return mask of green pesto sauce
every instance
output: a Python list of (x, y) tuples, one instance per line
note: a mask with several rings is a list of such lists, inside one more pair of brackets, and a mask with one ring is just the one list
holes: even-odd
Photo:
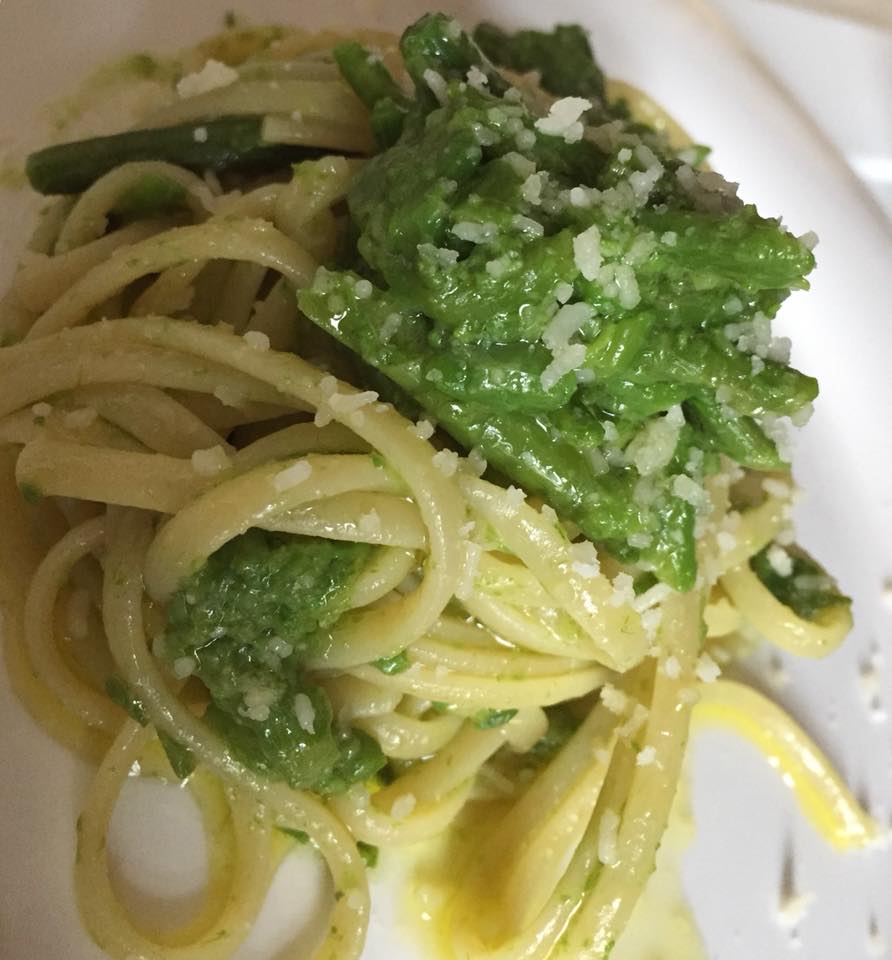
[(323, 690), (304, 673), (303, 662), (318, 652), (327, 632), (345, 609), (352, 583), (374, 550), (369, 545), (305, 537), (286, 537), (252, 529), (219, 549), (173, 596), (167, 608), (168, 626), (163, 645), (164, 659), (184, 672), (183, 665), (205, 684), (212, 698), (205, 719), (224, 736), (237, 759), (270, 777), (323, 793), (338, 792), (374, 773), (385, 762), (376, 743), (362, 733), (335, 728), (330, 704)]
[[(817, 382), (784, 363), (782, 345), (771, 342), (769, 322), (791, 290), (805, 289), (814, 261), (810, 250), (779, 223), (740, 201), (722, 178), (695, 170), (656, 131), (629, 119), (625, 107), (604, 101), (602, 79), (582, 30), (560, 27), (551, 35), (526, 30), (513, 38), (487, 25), (476, 34), (487, 54), (513, 69), (539, 69), (553, 91), (587, 98), (579, 109), (588, 130), (549, 133), (536, 127), (541, 110), (519, 98), (475, 44), (444, 15), (426, 15), (404, 33), (400, 46), (416, 95), (407, 99), (355, 43), (335, 51), (345, 77), (386, 125), (377, 131), (383, 148), (359, 173), (347, 197), (355, 245), (334, 269), (322, 270), (298, 299), (304, 314), (388, 378), (398, 396), (408, 395), (465, 449), (477, 446), (502, 475), (545, 500), (587, 536), (681, 590), (691, 588), (696, 576), (694, 532), (697, 503), (688, 479), (699, 486), (723, 454), (747, 468), (778, 469), (784, 462), (761, 424), (762, 418), (792, 415), (816, 397)], [(684, 415), (681, 429), (657, 428), (671, 438), (654, 465), (641, 453), (652, 427), (671, 410)]]

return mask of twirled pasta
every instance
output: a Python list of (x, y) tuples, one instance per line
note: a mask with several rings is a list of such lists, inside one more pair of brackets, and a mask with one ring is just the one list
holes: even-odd
[[(57, 200), (4, 304), (5, 330), (16, 342), (0, 350), (0, 437), (2, 461), (0, 568), (7, 666), (18, 696), (48, 732), (99, 765), (82, 817), (75, 885), (84, 921), (97, 943), (113, 957), (204, 960), (229, 956), (251, 927), (282, 849), (273, 827), (305, 832), (325, 859), (339, 894), (317, 960), (359, 958), (369, 914), (368, 888), (356, 841), (388, 846), (413, 843), (442, 832), (485, 790), (486, 776), (507, 778), (505, 814), (452, 906), (457, 956), (504, 960), (605, 955), (617, 938), (648, 876), (676, 789), (691, 714), (739, 727), (768, 708), (733, 685), (710, 686), (696, 709), (701, 613), (712, 637), (727, 637), (748, 623), (783, 648), (818, 656), (840, 640), (850, 624), (846, 607), (836, 607), (819, 623), (806, 623), (775, 599), (747, 565), (785, 525), (785, 497), (770, 493), (740, 513), (728, 501), (738, 478), (727, 463), (711, 482), (712, 512), (701, 539), (702, 580), (686, 595), (660, 587), (636, 597), (618, 588), (620, 568), (608, 557), (580, 567), (568, 527), (538, 503), (479, 476), (464, 459), (445, 469), (441, 451), (398, 411), (330, 373), (297, 320), (292, 291), (309, 285), (318, 262), (332, 254), (341, 228), (338, 207), (362, 161), (331, 156), (314, 168), (312, 182), (263, 183), (228, 192), (169, 162), (129, 162), (102, 177), (73, 203)], [(250, 529), (374, 544), (379, 550), (353, 586), (346, 609), (308, 664), (339, 719), (372, 737), (397, 773), (389, 784), (358, 784), (326, 800), (266, 778), (240, 761), (201, 716), (207, 700), (163, 667), (151, 650), (169, 599), (215, 551)], [(191, 752), (200, 765), (189, 779), (214, 843), (206, 909), (175, 933), (148, 932), (126, 913), (109, 877), (105, 836), (119, 791), (133, 764), (168, 779), (175, 775), (159, 754), (156, 732)], [(161, 125), (225, 112), (280, 113), (282, 104), (302, 105), (281, 136), (332, 149), (369, 150), (366, 114), (324, 57), (311, 52), (273, 92), (245, 69), (245, 83), (162, 107), (150, 121)], [(175, 215), (108, 228), (120, 196), (148, 175), (183, 188), (187, 200)], [(809, 815), (852, 845), (870, 841), (874, 832), (846, 793), (810, 787)], [(549, 727), (543, 708), (571, 701), (584, 719), (563, 749), (527, 781), (522, 762)], [(143, 708), (148, 727), (136, 724), (103, 692), (101, 670), (111, 663)], [(482, 888), (497, 890), (498, 913), (481, 918), (474, 897)], [(486, 730), (473, 719), (479, 710), (513, 711), (506, 722)], [(614, 823), (616, 857), (599, 860), (600, 836)], [(296, 33), (282, 42), (292, 56), (317, 43)], [(379, 661), (405, 655), (404, 670), (384, 673)], [(73, 663), (66, 638), (76, 634), (84, 658)], [(718, 533), (731, 527), (734, 544), (721, 548)], [(770, 738), (785, 722), (772, 713)], [(645, 107), (629, 87), (633, 110)]]

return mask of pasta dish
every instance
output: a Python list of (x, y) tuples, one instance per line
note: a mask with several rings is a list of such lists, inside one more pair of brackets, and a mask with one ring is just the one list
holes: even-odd
[[(309, 843), (325, 860), (336, 892), (318, 960), (360, 958), (371, 911), (367, 875), (382, 848), (408, 846), (458, 829), (475, 838), (446, 905), (452, 956), (463, 959), (607, 958), (650, 876), (677, 787), (691, 721), (726, 725), (755, 741), (784, 771), (809, 819), (840, 849), (866, 845), (877, 832), (804, 732), (756, 691), (721, 676), (722, 665), (760, 638), (806, 658), (827, 655), (851, 627), (849, 600), (793, 538), (787, 426), (807, 420), (818, 383), (789, 364), (790, 344), (770, 324), (789, 293), (807, 288), (815, 244), (745, 203), (671, 118), (635, 87), (605, 79), (580, 27), (509, 34), (486, 22), (469, 34), (443, 14), (428, 14), (396, 37), (236, 26), (171, 60), (140, 55), (125, 62), (130, 80), (149, 89), (133, 127), (49, 146), (27, 158), (30, 185), (49, 198), (0, 309), (0, 451), (3, 489), (0, 581), (7, 669), (19, 698), (46, 732), (98, 766), (78, 823), (75, 891), (84, 923), (97, 945), (117, 960), (230, 958), (251, 929), (277, 865), (295, 843)], [(158, 929), (126, 911), (110, 874), (106, 835), (122, 785), (133, 775), (184, 783), (200, 808), (208, 836), (208, 884), (200, 910), (180, 928)]]

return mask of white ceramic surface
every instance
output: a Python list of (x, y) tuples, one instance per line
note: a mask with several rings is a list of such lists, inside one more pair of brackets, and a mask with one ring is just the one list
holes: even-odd
[[(800, 438), (797, 475), (809, 494), (798, 511), (801, 540), (839, 574), (843, 587), (854, 596), (857, 627), (848, 647), (824, 663), (787, 664), (791, 682), (778, 695), (815, 735), (884, 822), (892, 817), (892, 727), (868, 712), (858, 674), (873, 642), (888, 647), (892, 609), (882, 601), (882, 583), (892, 576), (892, 453), (888, 418), (892, 411), (892, 331), (886, 281), (892, 248), (891, 232), (839, 155), (795, 102), (757, 64), (706, 4), (688, 0), (554, 0), (546, 5), (474, 0), (443, 5), (471, 23), (483, 15), (507, 24), (579, 21), (590, 27), (600, 57), (610, 73), (641, 85), (668, 106), (699, 141), (715, 145), (714, 161), (764, 213), (780, 214), (797, 233), (812, 228), (822, 237), (812, 293), (794, 296), (782, 311), (782, 332), (794, 332), (796, 364), (819, 376), (823, 390), (816, 416)], [(727, 737), (709, 734), (694, 745), (695, 810), (700, 830), (684, 872), (713, 960), (853, 960), (884, 955), (878, 938), (868, 943), (869, 917), (892, 943), (892, 854), (878, 851), (842, 858), (825, 848), (798, 816), (785, 788), (756, 753)], [(33, 726), (0, 680), (0, 954), (4, 960), (102, 960), (81, 930), (73, 904), (71, 884), (75, 815), (89, 773)], [(38, 104), (64, 94), (86, 69), (130, 50), (176, 48), (215, 29), (231, 2), (160, 0), (0, 0), (0, 152), (32, 135)], [(160, 891), (194, 884), (197, 848), (174, 869), (156, 853), (165, 836), (181, 836), (191, 820), (187, 806), (180, 804), (175, 825), (152, 821), (153, 797), (143, 792), (119, 812), (117, 836), (145, 881)], [(425, 8), (423, 2), (253, 0), (251, 17), (321, 26), (340, 22), (397, 28)], [(263, 926), (285, 937), (282, 921), (297, 906), (301, 917), (316, 914), (325, 894), (316, 865), (306, 859), (278, 881)], [(422, 955), (412, 939), (399, 932), (399, 907), (379, 882), (368, 954), (369, 960), (409, 960)], [(776, 922), (782, 859), (785, 849), (793, 850), (797, 889), (816, 895), (794, 938)], [(26, 230), (27, 196), (0, 192), (0, 279), (8, 276)], [(788, 26), (761, 51), (767, 63), (800, 49), (800, 36)], [(260, 935), (239, 954), (245, 960), (271, 956)], [(881, 673), (881, 694), (892, 709), (892, 676)]]

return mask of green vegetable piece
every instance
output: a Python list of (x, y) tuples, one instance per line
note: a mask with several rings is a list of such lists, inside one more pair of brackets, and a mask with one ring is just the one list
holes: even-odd
[(377, 143), (383, 147), (390, 146), (398, 139), (412, 104), (402, 91), (382, 62), (367, 49), (356, 41), (348, 41), (337, 45), (333, 49), (333, 56), (347, 82), (371, 111), (371, 124)]
[(559, 704), (546, 708), (548, 727), (545, 734), (533, 747), (530, 752), (538, 760), (544, 762), (550, 760), (558, 751), (572, 736), (580, 725), (581, 721), (567, 705)]
[(656, 576), (651, 572), (646, 572), (636, 576), (633, 582), (633, 589), (636, 596), (639, 596), (655, 585), (659, 582)]
[(187, 196), (186, 187), (171, 178), (156, 174), (145, 174), (118, 197), (114, 209), (115, 213), (126, 219), (137, 219), (154, 214), (171, 212), (183, 207)]
[(557, 96), (578, 96), (604, 100), (604, 76), (596, 62), (585, 31), (579, 25), (559, 25), (550, 33), (533, 30), (520, 30), (510, 35), (494, 24), (483, 21), (473, 32), (474, 40), (488, 58), (498, 66), (522, 73), (538, 71), (542, 88)]
[(482, 730), (495, 728), (503, 725), (509, 722), (517, 713), (517, 709), (512, 709), (483, 709), (476, 712), (472, 717), (472, 721), (474, 728)]
[(469, 70), (475, 66), (485, 74), (489, 89), (495, 96), (501, 96), (507, 89), (508, 85), (492, 66), (472, 39), (460, 29), (453, 19), (442, 13), (431, 13), (423, 16), (406, 30), (401, 37), (400, 48), (407, 69), (415, 84), (417, 96), (422, 103), (435, 104), (436, 98), (428, 82), (427, 71), (432, 71), (447, 81), (465, 81)]
[[(561, 26), (552, 35), (526, 30), (513, 37), (484, 24), (478, 36), (495, 59), (517, 70), (537, 69), (557, 96), (584, 95), (596, 105), (583, 119), (592, 123), (613, 120), (626, 139), (614, 144), (572, 128), (548, 130), (524, 99), (509, 95), (477, 45), (442, 14), (430, 14), (405, 31), (400, 50), (417, 89), (396, 142), (362, 167), (347, 196), (354, 246), (343, 259), (356, 270), (324, 271), (298, 297), (304, 315), (376, 371), (375, 387), (405, 410), (418, 406), (466, 450), (478, 446), (493, 470), (544, 501), (619, 558), (650, 564), (656, 576), (680, 590), (695, 583), (694, 509), (672, 493), (693, 446), (705, 454), (693, 480), (716, 468), (720, 454), (761, 470), (781, 466), (777, 448), (759, 425), (763, 417), (793, 415), (816, 396), (817, 382), (779, 361), (784, 344), (771, 344), (769, 322), (791, 290), (805, 288), (814, 259), (804, 243), (739, 199), (720, 177), (685, 165), (662, 137), (603, 99), (603, 80), (581, 29)], [(682, 406), (686, 421), (673, 450), (651, 471), (638, 446), (626, 457), (628, 442), (674, 406)], [(358, 278), (374, 282), (370, 298), (354, 295)]]
[(725, 416), (717, 403), (706, 395), (701, 395), (690, 398), (685, 405), (694, 422), (698, 425), (705, 445), (730, 457), (738, 463), (749, 468), (768, 471), (781, 470), (786, 466), (775, 445), (751, 417), (743, 416), (732, 418)]
[[(42, 194), (67, 194), (80, 193), (109, 171), (127, 162), (152, 160), (170, 162), (197, 172), (236, 170), (264, 171), (286, 166), (301, 159), (320, 156), (324, 151), (299, 145), (275, 144), (264, 141), (262, 137), (263, 116), (230, 116), (151, 129), (141, 129), (48, 147), (31, 154), (26, 160), (26, 173), (33, 188)], [(208, 135), (199, 142), (194, 135), (200, 126)]]
[(26, 502), (33, 504), (38, 503), (43, 497), (43, 493), (37, 485), (29, 482), (19, 482), (19, 490)]
[(799, 552), (788, 552), (793, 565), (789, 576), (780, 575), (771, 562), (769, 552), (773, 545), (769, 545), (750, 559), (750, 567), (760, 580), (778, 601), (792, 610), (797, 616), (809, 621), (817, 620), (822, 612), (836, 606), (851, 604), (851, 598), (841, 593), (820, 565), (807, 556)]
[(377, 866), (379, 858), (379, 847), (362, 841), (357, 841), (357, 847), (360, 855), (368, 868), (372, 869)]
[[(141, 700), (134, 695), (127, 684), (114, 674), (105, 681), (105, 690), (110, 699), (124, 710), (135, 722), (147, 727), (148, 719)], [(164, 731), (158, 729), (157, 736), (174, 773), (181, 780), (185, 779), (195, 770), (196, 762), (192, 753)]]
[(310, 840), (309, 834), (302, 830), (283, 826), (277, 826), (276, 829), (280, 832), (292, 838), (298, 843), (304, 845), (308, 844)]
[(407, 652), (404, 650), (391, 657), (387, 658), (380, 658), (372, 662), (376, 668), (386, 675), (393, 675), (401, 673), (405, 671), (409, 668), (410, 664)]
[(335, 729), (330, 702), (322, 689), (305, 676), (301, 664), (327, 641), (327, 632), (344, 610), (352, 583), (373, 550), (368, 545), (304, 537), (287, 537), (253, 529), (223, 546), (181, 588), (168, 603), (164, 655), (171, 662), (187, 657), (195, 661), (194, 673), (207, 687), (212, 698), (204, 719), (225, 738), (234, 756), (249, 767), (299, 788), (325, 793), (342, 792), (352, 783), (369, 777), (386, 762), (375, 741), (358, 731)]
[(112, 701), (120, 707), (135, 721), (142, 726), (147, 726), (148, 720), (141, 701), (132, 694), (128, 685), (117, 676), (113, 675), (107, 678), (104, 685), (106, 693)]
[(196, 766), (196, 760), (193, 754), (176, 740), (160, 729), (157, 734), (172, 769), (176, 777), (181, 780), (185, 780), (194, 770)]

